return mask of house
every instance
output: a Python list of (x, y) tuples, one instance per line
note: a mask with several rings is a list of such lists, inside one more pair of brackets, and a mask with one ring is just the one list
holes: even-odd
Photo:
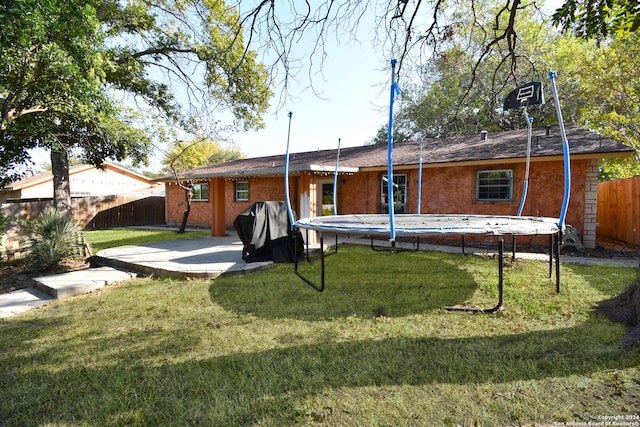
[[(133, 171), (109, 162), (104, 162), (102, 169), (97, 169), (94, 165), (85, 164), (69, 167), (69, 174), (71, 197), (82, 197), (116, 195), (145, 192), (163, 195), (162, 191), (152, 179)], [(0, 189), (0, 204), (4, 203), (31, 200), (53, 199), (53, 177), (51, 172), (47, 171), (19, 180), (4, 188)]]
[[(423, 143), (420, 213), (507, 215), (516, 215), (522, 195), (526, 164), (527, 129), (428, 140)], [(224, 235), (238, 214), (256, 201), (285, 199), (284, 175), (285, 155), (280, 155), (231, 161), (188, 171), (179, 175), (179, 179), (194, 185), (189, 224), (210, 226), (212, 235)], [(571, 195), (566, 222), (582, 233), (584, 247), (592, 248), (596, 245), (598, 161), (603, 158), (633, 155), (633, 149), (579, 127), (566, 126), (571, 155)], [(387, 146), (376, 145), (340, 149), (337, 185), (337, 210), (339, 214), (380, 213), (387, 211), (389, 199), (386, 182), (387, 168)], [(563, 198), (564, 178), (562, 140), (559, 127), (535, 128), (532, 135), (530, 171), (527, 198), (522, 215), (558, 217)], [(312, 217), (333, 212), (333, 186), (337, 149), (290, 154), (289, 173), (289, 187), (291, 204), (299, 217)], [(417, 213), (420, 146), (417, 142), (394, 143), (393, 153), (395, 193), (393, 197), (395, 213)], [(166, 217), (169, 224), (181, 222), (185, 205), (185, 192), (170, 176), (160, 179), (166, 186)], [(521, 239), (524, 244), (537, 242), (534, 235), (529, 240)]]

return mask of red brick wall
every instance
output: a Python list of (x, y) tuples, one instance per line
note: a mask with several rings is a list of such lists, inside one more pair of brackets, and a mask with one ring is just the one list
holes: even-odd
[[(525, 164), (498, 164), (489, 166), (472, 166), (444, 168), (424, 168), (422, 176), (421, 213), (457, 214), (516, 215), (522, 195), (525, 170)], [(530, 167), (529, 184), (526, 203), (523, 212), (524, 216), (539, 216), (558, 217), (562, 203), (564, 187), (563, 161), (551, 162), (533, 162)], [(387, 171), (379, 171), (344, 176), (339, 180), (338, 204), (339, 214), (370, 213), (380, 213), (381, 178)], [(506, 202), (476, 202), (476, 173), (481, 170), (513, 169), (513, 200)], [(572, 164), (572, 178), (571, 195), (566, 222), (582, 232), (584, 227), (583, 218), (585, 210), (585, 179), (587, 160), (574, 160)], [(407, 194), (406, 213), (416, 213), (418, 193), (417, 186), (418, 174), (417, 169), (411, 170), (394, 170), (395, 175), (403, 174), (407, 175)], [(535, 242), (531, 239), (521, 238), (524, 243), (540, 243), (541, 239)]]
[[(166, 192), (166, 202), (167, 224), (172, 225), (180, 224), (182, 221), (183, 213), (187, 207), (185, 195), (185, 190), (181, 188), (175, 183), (169, 183), (165, 186)], [(208, 201), (192, 201), (188, 222), (189, 225), (206, 226), (210, 226), (210, 213)]]
[[(257, 179), (249, 179), (249, 201), (235, 201), (235, 180), (227, 180), (225, 183), (225, 221), (228, 227), (232, 227), (233, 222), (239, 213), (250, 207), (254, 203), (258, 201), (284, 201), (284, 182), (283, 177), (269, 177)], [(289, 186), (293, 186), (293, 177)]]
[[(421, 213), (483, 214), (490, 215), (516, 215), (521, 198), (525, 169), (525, 164), (498, 164), (489, 166), (472, 166), (441, 168), (424, 168), (423, 173)], [(551, 162), (532, 162), (530, 170), (528, 197), (522, 215), (558, 217), (562, 203), (564, 180), (563, 164), (560, 160)], [(338, 182), (338, 213), (343, 214), (366, 213), (380, 213), (381, 176), (386, 174), (386, 170), (340, 175)], [(283, 177), (249, 178), (250, 201), (246, 202), (235, 201), (235, 180), (225, 180), (225, 222), (227, 227), (231, 227), (237, 215), (256, 201), (269, 200), (284, 200), (284, 184)], [(476, 178), (478, 170), (491, 170), (512, 169), (514, 174), (513, 189), (513, 200), (506, 202), (476, 202)], [(588, 160), (573, 160), (572, 165), (572, 192), (566, 222), (582, 232), (585, 207), (585, 177)], [(184, 201), (184, 192), (173, 184), (167, 186), (167, 219), (169, 223), (181, 222), (184, 205), (178, 205), (178, 201)], [(407, 213), (417, 213), (417, 184), (418, 174), (416, 169), (407, 170), (395, 169), (394, 174), (407, 174)], [(193, 202), (188, 224), (209, 225), (211, 221), (208, 202)], [(294, 209), (299, 202), (295, 195), (306, 190), (300, 187), (298, 176), (290, 180), (291, 202)]]
[[(284, 200), (284, 182), (282, 177), (269, 177), (258, 179), (249, 179), (249, 201), (235, 201), (235, 181), (230, 179), (225, 181), (225, 223), (228, 228), (233, 228), (233, 222), (239, 213), (251, 206), (255, 201)], [(172, 182), (166, 186), (167, 214), (167, 224), (180, 224), (186, 205), (184, 190)], [(211, 216), (210, 205), (208, 201), (193, 201), (188, 221), (189, 226), (211, 226)], [(292, 178), (290, 186), (292, 186), (296, 178)]]

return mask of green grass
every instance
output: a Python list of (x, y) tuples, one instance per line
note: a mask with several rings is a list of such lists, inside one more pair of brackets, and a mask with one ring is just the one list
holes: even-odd
[(210, 231), (192, 231), (178, 234), (175, 230), (152, 230), (129, 228), (118, 228), (116, 229), (89, 231), (84, 231), (83, 234), (87, 242), (91, 244), (94, 253), (112, 247), (141, 244), (170, 240), (210, 235)]
[[(347, 247), (326, 258), (327, 280), (325, 292), (317, 293), (294, 275), (292, 265), (281, 265), (256, 273), (208, 280), (140, 279), (113, 285), (100, 292), (63, 301), (0, 322), (0, 417), (7, 426), (162, 426), (315, 425), (329, 426), (410, 425), (553, 425), (557, 423), (598, 421), (598, 416), (637, 415), (640, 398), (640, 350), (624, 352), (619, 344), (625, 329), (592, 311), (594, 303), (620, 292), (637, 280), (636, 269), (562, 264), (562, 293), (556, 294), (545, 263), (521, 261), (505, 269), (505, 311), (492, 315), (446, 312), (443, 305), (491, 305), (496, 302), (496, 259), (428, 252), (389, 254), (358, 247)], [(300, 265), (305, 275), (317, 277), (319, 263)]]

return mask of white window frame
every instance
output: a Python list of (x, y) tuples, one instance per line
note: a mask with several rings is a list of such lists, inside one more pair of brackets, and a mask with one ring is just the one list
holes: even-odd
[[(241, 201), (239, 202), (249, 201), (250, 196), (249, 189), (249, 181), (236, 181), (235, 184), (235, 201)], [(238, 188), (239, 184), (246, 184), (246, 189), (240, 189)], [(240, 196), (241, 193), (246, 193), (246, 198)]]
[[(476, 200), (482, 202), (505, 202), (513, 200), (513, 169), (501, 169), (499, 170), (481, 170), (477, 171), (476, 180)], [(490, 174), (495, 175), (503, 175), (501, 176), (490, 176)]]

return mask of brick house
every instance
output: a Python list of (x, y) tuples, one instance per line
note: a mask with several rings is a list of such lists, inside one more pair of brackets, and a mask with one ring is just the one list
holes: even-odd
[[(516, 215), (520, 202), (525, 174), (527, 129), (429, 140), (423, 143), (421, 213), (459, 214)], [(192, 183), (194, 187), (189, 224), (211, 227), (212, 235), (224, 235), (238, 214), (256, 201), (267, 200), (284, 200), (284, 155), (278, 155), (232, 161), (188, 171), (180, 175), (180, 179)], [(596, 247), (598, 160), (609, 157), (632, 156), (633, 149), (589, 131), (573, 126), (566, 126), (567, 138), (570, 144), (572, 177), (571, 196), (566, 222), (582, 233), (584, 247)], [(388, 209), (387, 178), (387, 146), (377, 145), (341, 149), (337, 185), (337, 209), (339, 214), (382, 213)], [(522, 215), (558, 217), (562, 202), (564, 181), (562, 143), (559, 127), (538, 128), (533, 130), (528, 196)], [(332, 213), (333, 177), (338, 149), (289, 154), (289, 186), (291, 203), (299, 218), (323, 215), (323, 211)], [(415, 141), (394, 144), (394, 197), (396, 213), (417, 213), (420, 146)], [(166, 215), (168, 224), (180, 224), (184, 210), (185, 193), (170, 176), (159, 179), (166, 184)], [(537, 243), (532, 235), (529, 240), (522, 238), (522, 243)]]

